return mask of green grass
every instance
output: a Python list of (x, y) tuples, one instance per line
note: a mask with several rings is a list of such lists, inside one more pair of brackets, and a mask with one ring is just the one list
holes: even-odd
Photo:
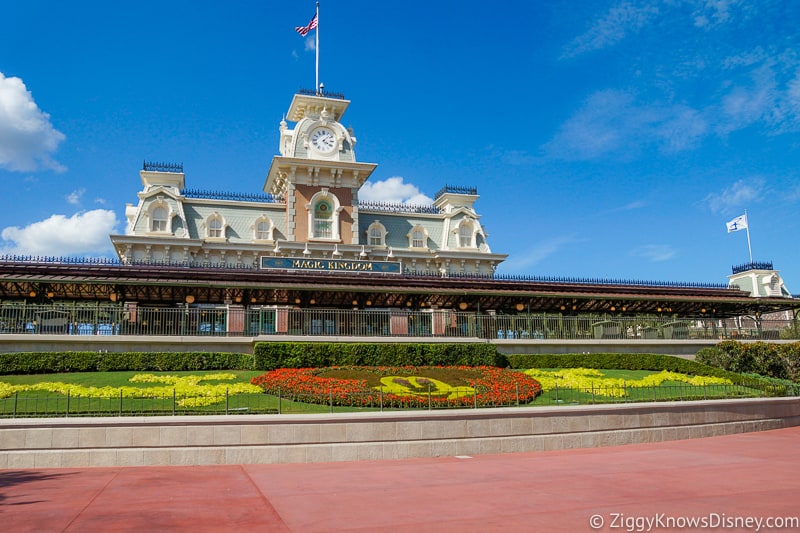
[[(266, 394), (239, 394), (230, 396), (227, 400), (207, 407), (182, 407), (176, 403), (181, 398), (115, 398), (109, 399), (87, 398), (68, 398), (60, 394), (41, 391), (30, 391), (0, 400), (0, 417), (49, 416), (87, 416), (212, 414), (267, 413), (313, 413), (371, 411), (378, 410), (379, 406), (371, 408), (321, 405), (296, 402)], [(625, 398), (567, 389), (546, 391), (528, 405), (538, 406), (548, 405), (588, 404), (746, 397), (762, 396), (762, 391), (740, 385), (712, 385), (698, 387), (676, 382), (664, 382), (660, 386), (643, 388), (627, 387)], [(223, 371), (139, 372), (106, 372), (0, 376), (0, 381), (13, 384), (30, 384), (49, 381), (100, 387), (117, 387), (134, 385), (142, 388), (156, 385), (144, 383), (132, 384), (129, 380), (133, 375), (145, 373), (163, 375), (205, 375), (223, 372), (234, 374), (237, 379), (230, 381), (211, 381), (203, 383), (221, 383), (248, 382), (263, 371)], [(469, 371), (448, 369), (426, 369), (425, 376), (453, 385), (469, 384)], [(328, 377), (352, 379), (366, 379), (371, 387), (379, 384), (379, 376), (372, 372), (354, 369), (338, 369), (323, 373)], [(604, 376), (634, 381), (658, 372), (639, 370), (611, 370), (602, 370)]]
[(581, 391), (574, 389), (556, 389), (545, 391), (529, 405), (553, 405), (572, 404), (576, 405), (641, 402), (678, 401), (712, 399), (745, 398), (761, 397), (763, 393), (761, 390), (741, 385), (715, 385), (697, 386), (679, 382), (666, 381), (658, 386), (638, 387), (624, 387), (625, 396), (605, 395), (599, 386), (594, 393)]
[(237, 381), (249, 383), (251, 378), (264, 373), (260, 371), (225, 370), (224, 371), (216, 370), (213, 371), (140, 372), (134, 371), (69, 373), (53, 374), (40, 374), (10, 375), (0, 376), (0, 381), (12, 384), (31, 384), (45, 382), (55, 382), (72, 383), (87, 386), (105, 387), (106, 386), (117, 387), (134, 385), (140, 387), (153, 385), (145, 383), (133, 384), (128, 380), (138, 374), (173, 375), (180, 376), (218, 374), (223, 373), (237, 375), (236, 379), (232, 381), (209, 381), (204, 383), (224, 383)]
[[(31, 391), (19, 393), (8, 398), (0, 398), (0, 417), (63, 416), (112, 416), (215, 414), (300, 413), (324, 413), (332, 411), (330, 406), (301, 403), (266, 394), (238, 394), (229, 396), (227, 400), (209, 406), (197, 407), (182, 407), (176, 403), (182, 398), (169, 396), (162, 398), (68, 398), (62, 394), (45, 391)], [(253, 377), (263, 374), (263, 371), (216, 371), (136, 372), (132, 371), (73, 373), (0, 376), (0, 381), (16, 385), (46, 382), (57, 382), (98, 387), (111, 387), (134, 386), (140, 388), (162, 386), (155, 383), (131, 383), (129, 379), (138, 374), (172, 375), (181, 376), (227, 373), (236, 375), (235, 380), (213, 380), (201, 382), (208, 384), (222, 384), (240, 382), (249, 383)], [(334, 406), (333, 412), (360, 411), (369, 409)]]

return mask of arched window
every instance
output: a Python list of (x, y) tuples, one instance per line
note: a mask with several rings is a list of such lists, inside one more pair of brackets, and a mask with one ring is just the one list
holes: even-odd
[(268, 240), (270, 232), (270, 226), (266, 221), (262, 221), (258, 223), (256, 230), (256, 238), (260, 240)]
[(273, 232), (274, 226), (271, 220), (266, 216), (262, 216), (257, 219), (252, 227), (254, 232), (253, 236), (255, 240), (264, 241), (271, 241), (273, 238)]
[(381, 223), (376, 221), (372, 223), (369, 227), (367, 231), (368, 239), (368, 244), (371, 246), (384, 246), (385, 244), (386, 229)]
[(339, 218), (341, 209), (339, 199), (324, 187), (321, 191), (313, 195), (306, 207), (308, 215), (308, 239), (314, 239), (338, 241), (340, 239)]
[(427, 238), (428, 238), (426, 230), (421, 226), (415, 226), (408, 235), (409, 241), (409, 247), (414, 248), (427, 248)]
[(780, 279), (777, 274), (773, 274), (769, 281), (769, 296), (780, 296), (780, 288), (779, 283)]
[(151, 217), (151, 231), (156, 232), (167, 232), (168, 213), (167, 209), (163, 206), (159, 206), (152, 210)]
[(209, 227), (208, 236), (214, 238), (218, 238), (222, 236), (222, 220), (215, 218), (209, 221)]
[(467, 220), (463, 220), (459, 225), (458, 230), (458, 246), (462, 248), (467, 248), (474, 247), (474, 230), (473, 226), (471, 222)]
[(220, 239), (225, 237), (225, 223), (221, 215), (214, 213), (207, 219), (206, 226), (206, 234), (208, 238), (215, 239)]
[(329, 239), (333, 238), (333, 212), (332, 205), (328, 200), (324, 199), (318, 201), (314, 206), (314, 211), (313, 215), (314, 219), (313, 233), (315, 238)]

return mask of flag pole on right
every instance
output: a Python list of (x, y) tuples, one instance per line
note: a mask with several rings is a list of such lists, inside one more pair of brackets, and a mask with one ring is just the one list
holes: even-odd
[(753, 258), (749, 230), (749, 225), (746, 210), (745, 210), (744, 214), (736, 217), (730, 221), (726, 224), (728, 232), (729, 233), (742, 230), (746, 230), (748, 247), (750, 259), (750, 263), (753, 264)]

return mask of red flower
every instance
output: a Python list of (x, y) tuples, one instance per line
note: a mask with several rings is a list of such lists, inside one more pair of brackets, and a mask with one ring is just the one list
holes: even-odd
[[(250, 383), (262, 387), (266, 393), (279, 395), (303, 402), (342, 405), (378, 406), (382, 403), (385, 407), (425, 407), (432, 405), (447, 407), (470, 406), (497, 406), (529, 403), (542, 391), (538, 381), (523, 373), (494, 367), (473, 367), (459, 366), (454, 368), (468, 372), (474, 376), (471, 386), (475, 389), (475, 394), (450, 399), (442, 396), (430, 396), (415, 394), (382, 393), (368, 386), (367, 380), (322, 377), (317, 375), (330, 369), (325, 368), (287, 369), (278, 369), (252, 379)], [(332, 369), (348, 369), (373, 372), (379, 376), (424, 375), (426, 367), (407, 367), (340, 367)]]

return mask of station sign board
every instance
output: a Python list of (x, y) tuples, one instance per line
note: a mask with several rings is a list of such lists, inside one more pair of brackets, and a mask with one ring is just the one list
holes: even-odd
[(306, 271), (355, 272), (382, 273), (401, 274), (401, 263), (392, 261), (374, 261), (339, 259), (322, 259), (260, 256), (260, 269), (272, 269)]

